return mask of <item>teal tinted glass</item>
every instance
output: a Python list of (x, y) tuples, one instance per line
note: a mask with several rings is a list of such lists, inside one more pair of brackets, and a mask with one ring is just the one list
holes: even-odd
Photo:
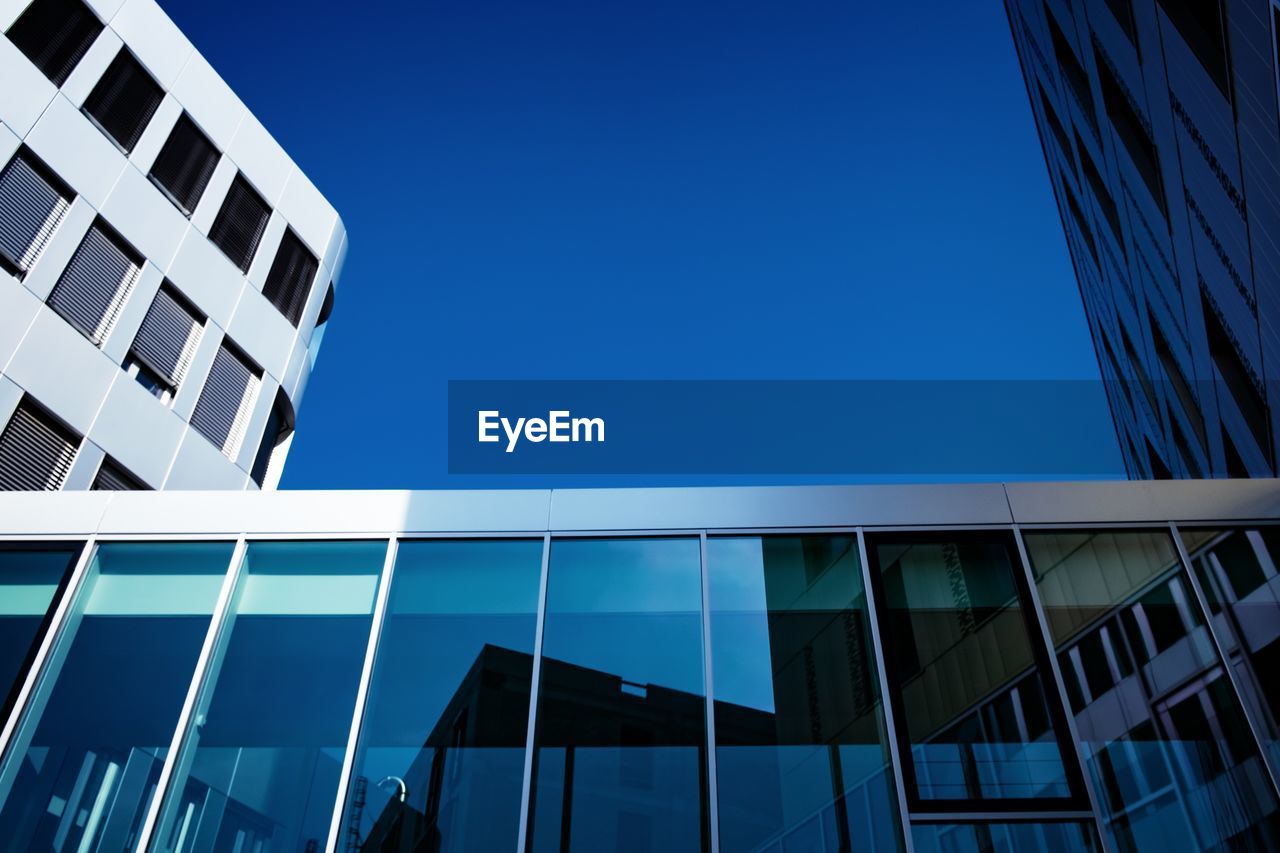
[(1193, 567), (1207, 598), (1214, 618), (1212, 626), (1241, 683), (1245, 701), (1252, 707), (1273, 766), (1280, 767), (1280, 678), (1273, 677), (1280, 669), (1280, 527), (1260, 527), (1255, 529), (1213, 530), (1182, 529), (1181, 533)]
[(59, 590), (71, 571), (81, 547), (78, 543), (14, 543), (0, 545), (0, 716), (6, 716), (12, 707), (40, 639)]
[(233, 602), (202, 688), (192, 728), (188, 731), (155, 836), (156, 849), (177, 851), (288, 850), (324, 849), (329, 830), (367, 646), (386, 542), (250, 543)]
[(1025, 540), (1106, 828), (1118, 850), (1272, 850), (1280, 848), (1280, 820), (1276, 797), (1236, 695), (1219, 658), (1168, 531), (1027, 532)]
[(879, 568), (884, 605), (880, 612), (889, 680), (898, 693), (899, 737), (905, 736), (904, 769), (909, 794), (922, 803), (1036, 801), (1049, 805), (1079, 796), (1070, 767), (1064, 761), (1063, 711), (1052, 706), (1038, 662), (1036, 644), (1019, 596), (1016, 572), (1022, 571), (1010, 539), (1000, 534), (885, 535), (872, 540), (871, 553)]
[(618, 849), (657, 853), (703, 850), (707, 843), (706, 725), (702, 659), (700, 548), (698, 539), (599, 540), (553, 540), (550, 558), (530, 818), (529, 849), (536, 851), (594, 851)]
[(856, 538), (852, 536), (709, 538), (707, 555), (714, 685), (720, 844), (721, 851), (788, 850), (901, 849), (902, 841)]
[(1092, 824), (1084, 822), (1035, 822), (1001, 823), (974, 822), (955, 824), (918, 824), (913, 827), (913, 842), (915, 853), (1021, 853), (1026, 850), (1041, 853), (1091, 853), (1099, 849)]
[(3, 773), (4, 800), (0, 810), (0, 835), (13, 850), (133, 850), (165, 758), (233, 551), (231, 543), (112, 543), (99, 546), (21, 726)]
[(543, 544), (542, 540), (434, 540), (399, 544), (344, 816), (343, 842), (359, 850), (513, 851), (517, 844)]

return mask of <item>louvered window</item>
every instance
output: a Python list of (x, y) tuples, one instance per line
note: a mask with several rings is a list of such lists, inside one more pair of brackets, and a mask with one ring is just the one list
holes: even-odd
[(61, 86), (87, 51), (103, 28), (101, 22), (81, 0), (34, 0), (7, 31), (7, 36), (30, 61), (34, 64), (56, 85)]
[(142, 259), (99, 221), (92, 226), (50, 294), (47, 304), (96, 344), (101, 343), (109, 333), (140, 274)]
[(129, 354), (130, 360), (138, 362), (148, 368), (148, 373), (157, 378), (169, 394), (175, 393), (185, 377), (202, 336), (204, 325), (203, 318), (183, 299), (167, 287), (162, 287), (156, 296), (136, 336)]
[(318, 270), (318, 261), (291, 229), (286, 232), (268, 275), (263, 293), (296, 328), (299, 322), (314, 279)]
[(91, 490), (98, 491), (133, 491), (148, 490), (148, 487), (139, 480), (128, 473), (120, 466), (108, 457), (103, 462), (91, 486)]
[(44, 411), (28, 399), (24, 398), (0, 435), (0, 491), (31, 490), (57, 490), (62, 487), (76, 454), (81, 438), (54, 420)]
[(261, 439), (250, 474), (252, 479), (261, 487), (265, 479), (276, 450), (292, 433), (294, 425), (294, 416), (292, 407), (282, 389), (279, 389)]
[(266, 227), (270, 214), (270, 208), (243, 176), (238, 174), (233, 182), (208, 236), (241, 271), (247, 272)]
[(83, 109), (99, 126), (110, 137), (127, 153), (132, 151), (163, 98), (163, 91), (159, 85), (127, 49), (122, 48), (86, 100)]
[(33, 265), (47, 245), (70, 206), (74, 194), (26, 149), (21, 149), (0, 173), (0, 265), (17, 274), (25, 273)]
[(256, 400), (260, 383), (258, 371), (249, 365), (246, 359), (224, 343), (217, 354), (204, 387), (190, 419), (191, 425), (207, 438), (227, 456), (233, 459), (237, 456), (241, 446), (247, 421)]
[(161, 188), (174, 204), (188, 216), (193, 213), (217, 165), (220, 154), (213, 144), (185, 112), (178, 120), (152, 166), (150, 176), (154, 183)]

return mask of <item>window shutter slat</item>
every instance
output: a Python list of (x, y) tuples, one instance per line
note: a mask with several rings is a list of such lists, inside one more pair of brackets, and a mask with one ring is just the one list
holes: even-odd
[(163, 90), (127, 49), (122, 48), (85, 101), (84, 109), (98, 124), (126, 153), (132, 151), (163, 98)]
[(17, 409), (0, 436), (0, 491), (31, 490), (58, 490), (63, 485), (77, 451), (79, 440), (30, 404), (23, 402)]
[(114, 323), (124, 302), (140, 275), (140, 263), (98, 226), (93, 225), (50, 294), (47, 304), (96, 344), (104, 340)]
[(23, 12), (9, 29), (7, 35), (14, 45), (56, 85), (61, 87), (103, 28), (103, 24), (81, 0), (34, 0)]
[(190, 419), (190, 424), (232, 459), (238, 453), (247, 420), (256, 399), (260, 379), (257, 374), (227, 347), (223, 346), (219, 349), (201, 394)]
[(175, 390), (184, 379), (203, 332), (202, 320), (197, 317), (165, 289), (161, 289), (152, 304), (133, 343), (132, 353), (149, 368), (165, 379)]
[(216, 167), (219, 156), (218, 150), (185, 112), (178, 120), (152, 166), (150, 176), (186, 215), (193, 213)]
[(95, 491), (134, 491), (147, 490), (146, 486), (124, 471), (110, 459), (106, 459), (102, 464), (91, 487)]
[(21, 272), (28, 271), (46, 246), (70, 206), (70, 197), (43, 177), (35, 164), (26, 152), (19, 152), (0, 173), (0, 251), (6, 260)]
[(300, 321), (311, 286), (318, 270), (318, 261), (291, 229), (285, 234), (264, 286), (264, 294), (296, 328)]
[(237, 175), (210, 230), (209, 237), (243, 273), (248, 271), (270, 216), (270, 209), (262, 198), (241, 175)]

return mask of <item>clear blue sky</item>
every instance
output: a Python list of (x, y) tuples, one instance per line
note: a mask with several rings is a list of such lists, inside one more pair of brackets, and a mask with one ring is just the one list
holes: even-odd
[[(446, 380), (486, 378), (1097, 378), (1096, 363), (1002, 4), (998, 1), (885, 3), (850, 0), (541, 0), (437, 0), (354, 4), (291, 0), (161, 0), (162, 5), (338, 209), (350, 233), (351, 247), (325, 343), (300, 411), (299, 430), (282, 485), (290, 488), (545, 485), (563, 481), (448, 476), (445, 443)], [(667, 478), (578, 479), (583, 485), (678, 482)], [(1111, 443), (1097, 453), (1121, 477), (1118, 449)]]

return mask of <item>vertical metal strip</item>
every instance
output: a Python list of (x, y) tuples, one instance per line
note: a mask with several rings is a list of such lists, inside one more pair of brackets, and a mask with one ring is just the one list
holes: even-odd
[(551, 536), (548, 531), (544, 536), (537, 609), (528, 719), (522, 783), (517, 853), (522, 853), (527, 849), (530, 812), (536, 722), (542, 660), (543, 637), (546, 611)]
[[(90, 535), (84, 542), (83, 549), (71, 572), (60, 600), (56, 603), (52, 618), (37, 649), (14, 705), (0, 733), (0, 780), (7, 780), (10, 776), (8, 764), (13, 757), (10, 753), (19, 723), (23, 720), (53, 650), (61, 639), (71, 609), (80, 591), (89, 566), (96, 551), (97, 535)], [(9, 792), (9, 782), (0, 782), (0, 804), (6, 800)]]
[(881, 709), (890, 755), (890, 759), (900, 818), (900, 825), (906, 853), (914, 853), (911, 818), (907, 798), (894, 714), (881, 637), (875, 597), (872, 593), (872, 581), (864, 530), (861, 526), (856, 531), (858, 549), (868, 620), (868, 631), (871, 638), (881, 701)]
[(339, 779), (326, 849), (327, 853), (335, 853), (354, 765), (360, 730), (364, 717), (375, 658), (387, 606), (399, 541), (395, 535), (388, 542), (384, 563), (380, 575), (380, 585), (373, 609), (370, 633), (357, 693), (342, 766)]
[(719, 853), (718, 788), (714, 702), (714, 685), (712, 661), (712, 644), (708, 562), (708, 538), (705, 530), (700, 533), (700, 564), (704, 684), (705, 700), (710, 847), (711, 853)]
[(1051, 635), (1020, 526), (1014, 523), (1013, 531), (1022, 568), (1037, 627), (1041, 635), (1058, 698), (1064, 713), (1064, 719), (1076, 753), (1099, 840), (1105, 853), (1115, 853), (1115, 848), (1107, 832), (1087, 760), (1065, 686), (1056, 648)]
[(239, 536), (236, 541), (229, 566), (220, 591), (201, 650), (154, 793), (142, 826), (135, 849), (142, 851), (154, 849), (153, 838), (182, 749), (204, 685), (210, 661), (218, 645), (237, 582), (244, 568), (247, 545), (245, 536)]
[[(1176, 524), (1171, 522), (1169, 528), (1186, 576), (1198, 604), (1202, 618), (1220, 661), (1234, 691), (1276, 796), (1280, 798), (1280, 786), (1276, 769), (1270, 752), (1266, 747), (1266, 741), (1261, 734), (1262, 729), (1253, 712), (1252, 704), (1245, 701), (1245, 695), (1238, 675), (1231, 663), (1214, 627), (1206, 594), (1194, 571), (1191, 559)], [(1243, 644), (1243, 637), (1238, 641)]]

